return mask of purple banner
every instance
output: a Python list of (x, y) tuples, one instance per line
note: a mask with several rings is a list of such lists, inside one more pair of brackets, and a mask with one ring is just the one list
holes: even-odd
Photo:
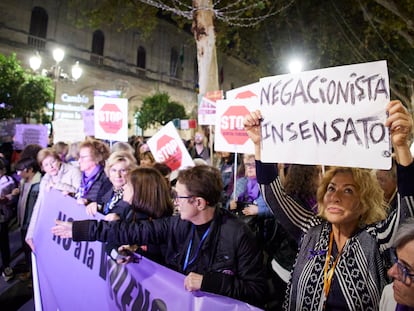
[(36, 248), (36, 258), (41, 301), (44, 310), (124, 310), (261, 310), (245, 303), (227, 297), (201, 292), (187, 292), (184, 288), (184, 280), (185, 276), (144, 258), (138, 263), (132, 263), (125, 265), (117, 264), (106, 255), (103, 242), (74, 242), (70, 239), (63, 239), (53, 236), (51, 229), (54, 225), (55, 219), (68, 220), (78, 220), (90, 218), (86, 215), (84, 207), (77, 204), (73, 198), (63, 196), (60, 192), (52, 190), (48, 192), (41, 207), (33, 240)]

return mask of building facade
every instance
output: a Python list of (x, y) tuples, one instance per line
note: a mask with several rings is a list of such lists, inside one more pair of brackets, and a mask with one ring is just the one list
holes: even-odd
[[(24, 68), (29, 68), (29, 60), (37, 51), (42, 59), (41, 69), (51, 69), (55, 64), (51, 51), (58, 46), (65, 50), (65, 58), (59, 65), (68, 75), (72, 66), (77, 60), (84, 71), (81, 78), (75, 82), (60, 78), (56, 84), (55, 109), (55, 119), (82, 119), (81, 112), (93, 105), (93, 95), (95, 90), (105, 91), (112, 90), (119, 90), (129, 100), (129, 135), (139, 134), (134, 117), (136, 111), (142, 104), (143, 99), (158, 91), (168, 93), (172, 100), (179, 102), (184, 106), (188, 115), (197, 118), (197, 71), (196, 48), (194, 39), (190, 34), (161, 19), (154, 32), (146, 39), (137, 28), (119, 32), (108, 26), (96, 29), (74, 27), (73, 17), (77, 12), (69, 7), (67, 1), (53, 0), (3, 0), (0, 5), (0, 53), (9, 56), (14, 52)], [(225, 91), (231, 88), (255, 82), (250, 66), (236, 59), (219, 55), (219, 66), (221, 87)]]

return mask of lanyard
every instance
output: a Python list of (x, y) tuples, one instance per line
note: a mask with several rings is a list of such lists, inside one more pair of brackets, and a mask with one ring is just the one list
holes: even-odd
[(325, 263), (324, 272), (324, 289), (325, 299), (327, 299), (330, 289), (333, 276), (335, 268), (338, 262), (342, 252), (342, 250), (339, 252), (331, 268), (329, 270), (330, 257), (332, 252), (333, 244), (333, 231), (331, 231), (330, 234), (330, 238), (328, 251)]
[(203, 243), (207, 237), (208, 234), (210, 230), (210, 227), (205, 231), (198, 245), (193, 257), (189, 260), (191, 250), (192, 246), (193, 239), (194, 237), (195, 227), (196, 226), (192, 225), (192, 237), (188, 246), (187, 252), (186, 255), (183, 267), (183, 271), (185, 272), (188, 266), (189, 265), (190, 265), (194, 262), (197, 257)]

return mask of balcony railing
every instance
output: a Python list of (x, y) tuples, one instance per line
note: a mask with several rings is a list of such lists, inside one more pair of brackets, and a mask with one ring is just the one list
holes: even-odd
[[(178, 87), (188, 89), (194, 89), (195, 85), (194, 81), (180, 79), (169, 75), (164, 72), (160, 72), (145, 68), (138, 67), (132, 64), (126, 63), (125, 61), (92, 53), (89, 53), (89, 60), (92, 65), (102, 66), (106, 66), (110, 68), (113, 68), (119, 71), (134, 75), (139, 78), (145, 79), (149, 79), (157, 81), (166, 83)], [(45, 50), (47, 42), (46, 39), (28, 35), (28, 45), (37, 50)], [(84, 58), (85, 56), (85, 51), (83, 51)]]
[(44, 50), (46, 45), (46, 39), (29, 35), (28, 38), (28, 45), (32, 47), (37, 50)]

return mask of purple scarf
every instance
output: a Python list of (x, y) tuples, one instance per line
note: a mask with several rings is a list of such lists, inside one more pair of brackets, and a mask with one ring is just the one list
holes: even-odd
[(239, 197), (239, 201), (243, 201), (252, 202), (257, 199), (257, 198), (259, 195), (259, 186), (256, 178), (248, 178), (246, 189)]
[(81, 198), (85, 198), (94, 183), (98, 177), (103, 168), (101, 165), (97, 165), (88, 177), (84, 172), (82, 172), (82, 176), (81, 185), (78, 190), (75, 197), (78, 199)]

